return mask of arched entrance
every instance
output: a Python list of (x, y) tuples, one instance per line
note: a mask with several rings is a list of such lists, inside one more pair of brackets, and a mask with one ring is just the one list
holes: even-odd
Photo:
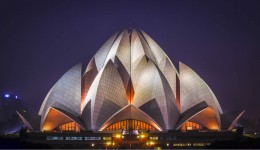
[(149, 125), (149, 124), (142, 121), (131, 119), (126, 119), (128, 120), (123, 120), (115, 123), (109, 126), (102, 131), (108, 131), (125, 130), (136, 130), (153, 131), (159, 131), (156, 128), (151, 125)]

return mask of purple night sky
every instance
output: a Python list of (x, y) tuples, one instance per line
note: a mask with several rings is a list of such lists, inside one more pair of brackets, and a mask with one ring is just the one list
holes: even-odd
[(85, 66), (103, 43), (115, 32), (131, 26), (142, 29), (156, 41), (169, 56), (177, 68), (179, 60), (188, 65), (203, 78), (218, 98), (224, 112), (235, 110), (246, 110), (244, 117), (255, 120), (260, 118), (260, 71), (260, 1), (218, 0), (183, 1), (139, 0), (98, 1), (76, 0), (0, 0), (0, 66), (1, 70), (0, 77), (0, 93), (11, 92), (21, 96), (30, 111), (37, 112), (46, 94), (58, 79), (69, 69), (78, 62), (82, 62)]

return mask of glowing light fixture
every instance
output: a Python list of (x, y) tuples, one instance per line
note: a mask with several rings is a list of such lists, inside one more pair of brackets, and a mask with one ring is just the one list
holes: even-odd
[(193, 128), (189, 126), (188, 125), (187, 130), (193, 130)]
[(5, 94), (4, 96), (5, 98), (9, 98), (10, 96), (10, 94)]
[(122, 135), (118, 134), (117, 133), (116, 138), (121, 138), (121, 136)]

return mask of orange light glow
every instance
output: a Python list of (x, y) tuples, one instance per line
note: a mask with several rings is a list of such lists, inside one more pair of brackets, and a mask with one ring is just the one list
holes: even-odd
[(46, 118), (42, 126), (42, 130), (45, 131), (49, 131), (53, 130), (60, 131), (76, 131), (76, 132), (80, 131), (80, 127), (70, 118), (64, 114), (54, 108), (50, 108), (48, 111)]
[(128, 84), (126, 92), (128, 101), (128, 104), (131, 104), (134, 98), (134, 93), (135, 95), (134, 90), (131, 79), (130, 79)]
[(71, 122), (64, 124), (58, 127), (59, 130), (64, 131), (74, 131), (79, 132), (80, 131), (80, 127), (74, 122)]
[(145, 135), (143, 134), (140, 135), (141, 138), (145, 138)]
[(118, 138), (118, 139), (122, 137), (122, 135), (118, 133), (119, 134), (114, 135), (114, 137)]
[(181, 128), (182, 131), (191, 130), (202, 130), (203, 128), (204, 127), (196, 123), (189, 121), (188, 121), (184, 123)]
[(104, 131), (108, 131), (125, 130), (129, 130), (130, 128), (130, 127), (134, 130), (143, 130), (158, 131), (156, 128), (144, 122), (137, 120), (123, 120), (119, 122), (117, 122), (107, 127)]
[(211, 130), (219, 130), (219, 126), (216, 115), (215, 111), (210, 107), (208, 107), (190, 119), (190, 121), (195, 122), (202, 125), (208, 129)]

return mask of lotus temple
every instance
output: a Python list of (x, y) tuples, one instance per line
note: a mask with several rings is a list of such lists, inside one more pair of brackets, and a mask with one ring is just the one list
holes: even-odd
[(84, 71), (80, 63), (74, 66), (70, 69), (53, 85), (43, 101), (40, 109), (38, 115), (28, 114), (25, 112), (17, 112), (29, 130), (52, 131), (99, 131), (136, 130), (165, 131), (172, 130), (232, 130), (235, 126), (238, 120), (244, 111), (239, 113), (230, 115), (223, 113), (220, 105), (212, 90), (198, 74), (182, 62), (179, 63), (179, 70), (178, 71), (167, 55), (153, 39), (144, 32), (135, 29), (129, 30), (126, 29), (120, 33), (118, 32), (111, 36), (96, 53), (91, 60)]
[(85, 68), (81, 63), (74, 66), (65, 73), (50, 89), (42, 103), (38, 115), (23, 111), (17, 112), (19, 116), (29, 131), (35, 132), (60, 133), (71, 132), (76, 133), (81, 132), (108, 133), (126, 133), (130, 131), (142, 133), (164, 133), (170, 131), (175, 131), (186, 132), (190, 131), (213, 132), (230, 131), (235, 128), (239, 119), (245, 111), (229, 112), (223, 112), (220, 104), (217, 98), (207, 84), (197, 73), (184, 63), (179, 62), (179, 66), (175, 67), (171, 60), (158, 44), (142, 30), (129, 28), (114, 34), (105, 42), (92, 58)]

